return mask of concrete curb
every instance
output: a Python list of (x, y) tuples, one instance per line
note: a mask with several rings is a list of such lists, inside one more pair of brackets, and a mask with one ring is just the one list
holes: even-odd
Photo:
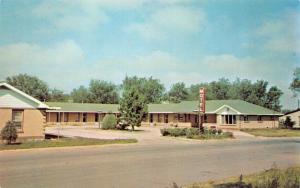
[(69, 146), (55, 147), (37, 148), (19, 149), (13, 149), (1, 150), (0, 153), (19, 152), (37, 151), (41, 151), (58, 150), (63, 150), (68, 149), (66, 150), (75, 149), (86, 149), (102, 147), (120, 146), (138, 145), (140, 143), (138, 142), (134, 143), (130, 143), (119, 144), (111, 144), (95, 145), (77, 146)]

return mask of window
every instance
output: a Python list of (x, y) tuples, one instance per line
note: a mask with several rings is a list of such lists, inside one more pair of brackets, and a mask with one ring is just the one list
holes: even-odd
[(153, 114), (150, 114), (150, 122), (153, 123)]
[(83, 113), (83, 122), (86, 122), (87, 120), (87, 113)]
[(99, 114), (96, 113), (95, 116), (95, 122), (98, 122), (99, 118)]
[(160, 114), (157, 114), (158, 122), (160, 122)]
[(22, 129), (23, 119), (23, 112), (25, 111), (21, 110), (12, 110), (12, 120), (14, 123), (17, 129)]
[(231, 125), (232, 124), (236, 124), (236, 116), (234, 115), (222, 115), (222, 124)]
[(249, 117), (246, 115), (244, 115), (243, 118), (244, 118), (244, 122), (249, 122)]
[(166, 114), (165, 113), (164, 118), (165, 123), (168, 123), (168, 114)]
[(258, 122), (262, 122), (262, 116), (257, 116), (257, 120)]
[(60, 122), (60, 113), (58, 113), (60, 112), (56, 113), (56, 122)]
[(273, 121), (275, 120), (274, 116), (270, 116), (270, 120)]

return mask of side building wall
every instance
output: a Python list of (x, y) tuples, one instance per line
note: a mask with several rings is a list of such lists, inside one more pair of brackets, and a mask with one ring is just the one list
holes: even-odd
[(291, 121), (295, 122), (294, 126), (296, 127), (300, 127), (300, 110), (297, 111), (293, 113), (288, 114), (281, 117), (280, 116), (280, 120), (281, 120), (285, 121), (286, 119), (286, 117), (290, 117), (291, 119)]
[[(45, 112), (41, 110), (35, 109), (24, 109), (23, 114), (23, 120), (22, 125), (20, 129), (17, 129), (19, 138), (20, 137), (43, 137), (44, 135), (44, 126), (46, 122), (45, 117)], [(10, 108), (1, 108), (0, 111), (0, 127), (1, 131), (4, 126), (5, 126), (7, 122), (12, 120), (12, 109)]]

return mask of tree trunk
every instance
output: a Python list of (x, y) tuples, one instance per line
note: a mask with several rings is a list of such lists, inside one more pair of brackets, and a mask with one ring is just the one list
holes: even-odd
[(134, 125), (132, 125), (132, 131), (134, 131)]

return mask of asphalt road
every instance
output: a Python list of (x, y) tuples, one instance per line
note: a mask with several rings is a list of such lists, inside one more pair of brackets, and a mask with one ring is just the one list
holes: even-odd
[(275, 161), (278, 167), (283, 167), (300, 164), (300, 138), (298, 139), (273, 139), (222, 141), (216, 141), (203, 143), (197, 142), (186, 142), (173, 144), (141, 145), (137, 144), (126, 146), (117, 145), (113, 146), (77, 148), (36, 150), (24, 151), (10, 151), (0, 152), (0, 188), (19, 187), (115, 187), (128, 187), (132, 188), (137, 187), (169, 187), (173, 181), (180, 185), (189, 184), (198, 181), (203, 181), (213, 179), (218, 179), (243, 174), (247, 174), (269, 168)]

